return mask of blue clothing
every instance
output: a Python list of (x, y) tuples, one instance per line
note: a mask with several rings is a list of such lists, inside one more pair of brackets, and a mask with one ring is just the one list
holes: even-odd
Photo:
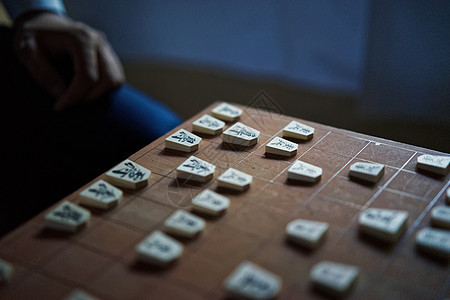
[(4, 3), (12, 19), (16, 19), (20, 15), (26, 12), (34, 10), (45, 10), (54, 12), (60, 14), (65, 14), (65, 8), (63, 2), (59, 0), (3, 0), (3, 4)]
[(109, 103), (106, 116), (108, 120), (119, 123), (122, 128), (141, 138), (151, 141), (163, 135), (178, 125), (182, 122), (181, 118), (163, 104), (147, 96), (129, 85), (125, 85), (120, 88), (109, 95)]

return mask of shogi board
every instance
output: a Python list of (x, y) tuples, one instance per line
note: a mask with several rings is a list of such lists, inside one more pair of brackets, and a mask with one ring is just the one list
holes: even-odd
[[(102, 299), (223, 299), (227, 296), (222, 282), (240, 262), (248, 260), (282, 277), (283, 283), (278, 299), (311, 299), (323, 297), (310, 286), (309, 272), (316, 263), (324, 260), (359, 266), (361, 274), (349, 296), (354, 299), (415, 298), (450, 298), (450, 278), (449, 265), (423, 255), (416, 250), (414, 241), (417, 230), (430, 226), (430, 212), (433, 207), (445, 204), (445, 192), (449, 185), (449, 176), (436, 177), (416, 172), (416, 158), (422, 154), (444, 155), (435, 151), (334, 128), (254, 108), (242, 107), (244, 111), (240, 121), (260, 131), (261, 137), (258, 145), (245, 149), (237, 149), (222, 143), (221, 135), (213, 137), (205, 135), (199, 149), (194, 153), (178, 153), (164, 149), (164, 136), (132, 155), (130, 159), (153, 171), (149, 185), (141, 190), (124, 192), (124, 201), (114, 209), (100, 212), (92, 210), (91, 224), (75, 234), (60, 234), (44, 229), (44, 212), (0, 240), (0, 258), (15, 265), (15, 273), (9, 282), (0, 286), (0, 299), (59, 299), (75, 288), (80, 288)], [(204, 232), (194, 240), (183, 240), (184, 252), (178, 262), (166, 269), (157, 269), (136, 262), (135, 246), (154, 230), (163, 228), (164, 220), (176, 209), (192, 210), (191, 199), (205, 188), (217, 191), (217, 179), (229, 166), (253, 175), (253, 183), (248, 191), (240, 193), (223, 190), (218, 191), (230, 199), (230, 207), (225, 215), (208, 220)], [(358, 214), (368, 206), (409, 211), (408, 229), (397, 244), (389, 245), (358, 235)], [(281, 136), (283, 128), (292, 119), (316, 128), (312, 140), (300, 142), (297, 156), (279, 159), (265, 158), (265, 144), (276, 136)], [(306, 251), (286, 241), (285, 228), (288, 223), (297, 218), (328, 222), (330, 226), (325, 242), (315, 251)], [(176, 180), (176, 168), (192, 154), (217, 166), (214, 178), (202, 186)], [(372, 162), (386, 164), (385, 174), (374, 186), (351, 180), (348, 176), (350, 165), (355, 162)], [(287, 169), (297, 159), (323, 168), (322, 179), (315, 184), (294, 184), (287, 181)], [(174, 130), (181, 128), (191, 131), (193, 121), (205, 113), (210, 113), (216, 102)], [(78, 203), (78, 193), (89, 184), (64, 199)]]

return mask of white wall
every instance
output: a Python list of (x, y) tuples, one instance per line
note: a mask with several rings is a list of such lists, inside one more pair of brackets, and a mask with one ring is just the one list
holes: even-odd
[(155, 60), (229, 72), (241, 75), (261, 76), (318, 89), (348, 93), (358, 96), (362, 99), (362, 111), (368, 115), (387, 116), (448, 121), (450, 112), (450, 0), (375, 0), (354, 0), (264, 1), (238, 0), (223, 1), (213, 0), (172, 0), (152, 1), (146, 0), (124, 1), (96, 0), (65, 1), (69, 14), (105, 31), (122, 58)]
[(360, 88), (364, 62), (368, 14), (367, 0), (357, 1), (314, 0), (308, 1), (251, 1), (245, 0), (217, 1), (206, 0), (152, 1), (145, 0), (125, 1), (114, 1), (102, 0), (94, 1), (81, 0), (65, 2), (70, 15), (81, 18), (92, 24), (105, 30), (121, 56), (125, 58), (142, 58), (194, 64), (206, 68), (216, 68), (234, 72), (279, 78), (299, 83), (332, 89), (356, 91)]

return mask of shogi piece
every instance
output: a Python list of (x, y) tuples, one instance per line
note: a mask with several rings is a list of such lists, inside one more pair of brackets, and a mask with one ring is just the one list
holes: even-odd
[(129, 189), (138, 189), (147, 186), (150, 179), (151, 171), (128, 159), (121, 163), (116, 166), (106, 173), (107, 180), (114, 185), (117, 186)]
[(198, 150), (200, 143), (201, 145), (202, 138), (190, 132), (183, 129), (181, 129), (176, 132), (168, 136), (165, 140), (165, 148), (180, 151), (189, 153)]
[(321, 177), (322, 173), (322, 168), (300, 161), (295, 161), (293, 165), (288, 169), (288, 179), (292, 180), (296, 180), (308, 182), (314, 182), (318, 181)]
[(270, 141), (266, 146), (265, 151), (266, 153), (289, 157), (297, 154), (298, 146), (297, 144), (287, 140), (279, 137), (276, 137)]
[(193, 198), (192, 201), (194, 211), (198, 211), (198, 212), (213, 216), (219, 215), (228, 209), (230, 202), (228, 198), (223, 196), (208, 189), (205, 190)]
[(283, 130), (283, 137), (293, 138), (295, 139), (304, 140), (308, 140), (312, 138), (314, 134), (314, 128), (298, 122), (296, 121), (291, 121)]
[(224, 284), (225, 289), (229, 292), (231, 297), (246, 299), (273, 299), (279, 292), (282, 285), (282, 281), (280, 277), (248, 261), (244, 261), (225, 279)]
[(375, 183), (379, 181), (382, 176), (383, 176), (385, 167), (384, 165), (375, 163), (358, 162), (353, 164), (350, 167), (350, 177), (356, 178), (367, 181), (373, 183)]
[(100, 299), (91, 295), (85, 291), (80, 289), (74, 289), (66, 298), (65, 296), (64, 300), (98, 300)]
[(426, 155), (422, 155), (417, 158), (417, 168), (423, 170), (431, 172), (437, 174), (442, 175), (446, 175), (448, 172), (450, 168), (450, 156), (444, 156)]
[(9, 280), (11, 277), (13, 273), (13, 269), (12, 265), (3, 260), (0, 259), (0, 284), (5, 282)]
[(260, 131), (259, 131), (248, 126), (243, 124), (244, 123), (237, 122), (226, 130), (223, 134), (223, 142), (240, 146), (252, 146), (258, 143), (260, 135)]
[(64, 201), (45, 216), (45, 223), (46, 227), (57, 230), (72, 232), (76, 231), (88, 222), (90, 218), (90, 212), (86, 209), (80, 207), (68, 201)]
[(313, 283), (316, 286), (325, 292), (333, 296), (338, 297), (342, 296), (348, 293), (359, 275), (359, 268), (355, 266), (335, 263), (327, 261), (323, 261), (315, 265), (311, 270), (310, 275), (310, 279)]
[(438, 206), (434, 208), (433, 208), (431, 212), (431, 223), (435, 226), (450, 229), (450, 206)]
[(328, 231), (329, 225), (328, 223), (300, 219), (296, 219), (287, 225), (286, 230), (287, 238), (292, 241), (306, 248), (311, 249), (315, 249), (321, 242)]
[(238, 191), (243, 191), (247, 190), (250, 186), (252, 182), (253, 178), (251, 175), (245, 173), (232, 168), (230, 168), (222, 174), (218, 179), (218, 186), (221, 187), (230, 189)]
[(119, 189), (115, 187), (103, 180), (99, 180), (84, 190), (80, 194), (80, 204), (97, 208), (104, 209), (108, 209), (115, 206), (122, 201), (123, 197), (123, 192)]
[(195, 132), (197, 132), (212, 135), (216, 135), (222, 132), (225, 125), (226, 124), (222, 121), (207, 114), (204, 115), (192, 123), (194, 133)]
[(416, 235), (416, 244), (418, 248), (429, 255), (449, 261), (450, 259), (450, 231), (446, 230), (429, 228), (422, 228)]
[(397, 241), (406, 229), (408, 217), (408, 212), (404, 211), (373, 208), (369, 208), (362, 212), (359, 217), (359, 231), (389, 243), (393, 243)]
[(166, 232), (178, 236), (188, 238), (192, 238), (194, 237), (204, 230), (205, 226), (205, 221), (201, 218), (182, 210), (177, 210), (170, 216), (165, 220), (164, 227)]
[(215, 107), (212, 111), (212, 116), (213, 116), (219, 119), (229, 122), (233, 122), (240, 118), (243, 112), (243, 110), (239, 108), (224, 102)]
[(144, 262), (159, 266), (165, 266), (177, 259), (182, 255), (183, 251), (183, 245), (179, 242), (163, 233), (160, 231), (155, 231), (147, 237), (141, 242), (136, 246), (136, 251), (138, 255), (138, 259)]
[(215, 166), (205, 161), (194, 156), (191, 156), (185, 161), (177, 167), (176, 171), (177, 175), (177, 178), (193, 181), (204, 183), (212, 179), (214, 175), (215, 170)]

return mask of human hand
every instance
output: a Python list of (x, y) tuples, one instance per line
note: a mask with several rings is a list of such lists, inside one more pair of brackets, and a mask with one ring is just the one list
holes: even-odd
[[(16, 22), (15, 47), (18, 57), (29, 71), (34, 79), (46, 90), (56, 98), (54, 109), (58, 111), (65, 109), (78, 103), (91, 101), (101, 96), (105, 93), (121, 85), (125, 80), (123, 70), (120, 62), (106, 38), (104, 34), (82, 23), (74, 21), (66, 17), (50, 12), (38, 12)], [(60, 66), (55, 62), (55, 57), (67, 56), (72, 64), (73, 72), (70, 79), (65, 78)]]

